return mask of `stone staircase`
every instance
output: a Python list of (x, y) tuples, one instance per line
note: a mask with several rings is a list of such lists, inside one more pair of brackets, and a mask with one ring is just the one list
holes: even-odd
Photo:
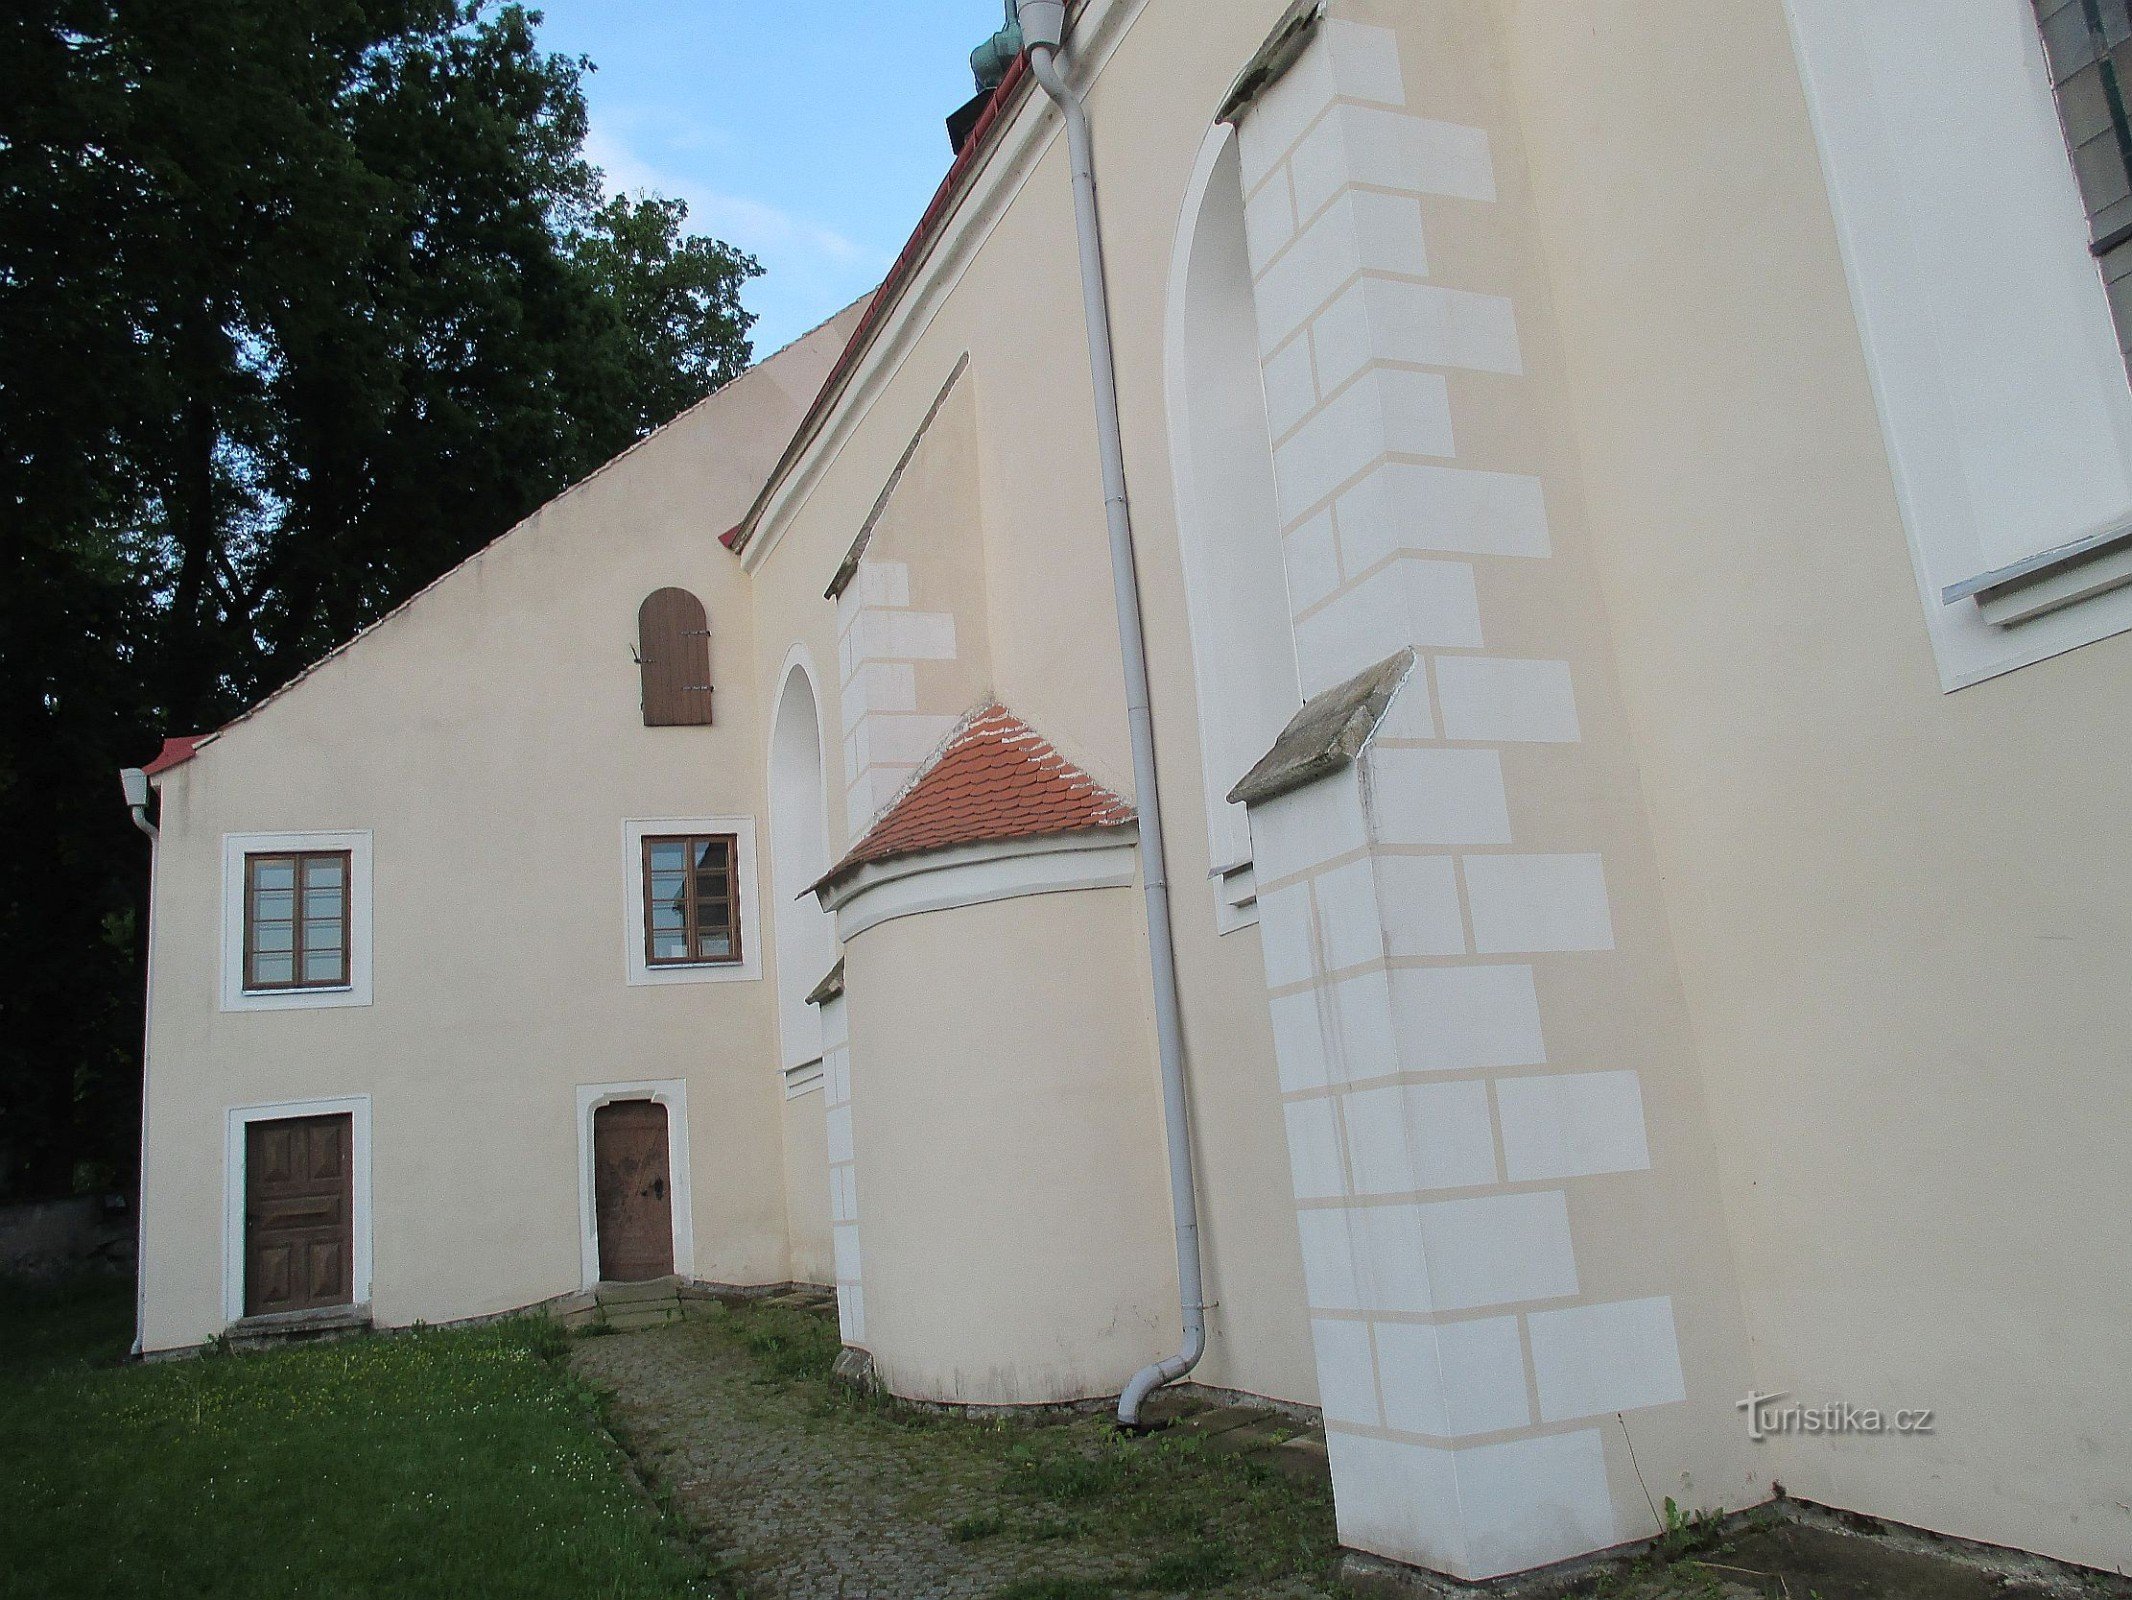
[(832, 1318), (836, 1316), (834, 1289), (802, 1284), (789, 1285), (768, 1294), (736, 1291), (699, 1284), (675, 1276), (636, 1282), (605, 1282), (552, 1303), (551, 1314), (566, 1330), (600, 1326), (615, 1332), (634, 1331), (680, 1321), (691, 1315), (701, 1316), (712, 1303), (772, 1305)]

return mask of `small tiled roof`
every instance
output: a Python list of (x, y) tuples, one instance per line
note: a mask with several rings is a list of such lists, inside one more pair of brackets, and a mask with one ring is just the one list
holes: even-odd
[(1132, 807), (1071, 762), (1017, 716), (993, 702), (970, 714), (902, 795), (816, 887), (828, 886), (866, 863), (954, 846), (1121, 826), (1134, 820)]
[(149, 776), (154, 776), (191, 760), (207, 735), (191, 736), (166, 736), (159, 754), (142, 769)]

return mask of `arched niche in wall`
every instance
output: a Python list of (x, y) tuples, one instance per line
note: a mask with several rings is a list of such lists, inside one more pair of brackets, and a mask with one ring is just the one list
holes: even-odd
[(644, 726), (710, 725), (713, 721), (709, 623), (703, 604), (688, 590), (670, 587), (654, 591), (641, 603), (638, 619), (638, 646)]
[(834, 918), (805, 890), (830, 867), (820, 717), (811, 674), (802, 659), (789, 663), (774, 714), (768, 766), (770, 835), (781, 1065), (789, 1072), (822, 1059), (823, 1040), (820, 1010), (805, 999), (835, 961)]
[(1187, 192), (1170, 272), (1165, 327), (1165, 384), (1189, 625), (1196, 678), (1207, 819), (1220, 929), (1226, 932), (1256, 920), (1249, 827), (1243, 807), (1226, 801), (1229, 790), (1269, 748), (1302, 701), (1276, 500), (1273, 456), (1263, 392), (1235, 130), (1224, 123), (1208, 135)]

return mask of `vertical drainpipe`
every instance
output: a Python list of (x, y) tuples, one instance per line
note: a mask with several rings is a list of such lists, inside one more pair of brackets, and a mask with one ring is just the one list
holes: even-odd
[(1118, 1400), (1117, 1419), (1122, 1428), (1138, 1427), (1141, 1404), (1153, 1389), (1188, 1374), (1203, 1355), (1206, 1337), (1198, 1219), (1175, 958), (1151, 715), (1147, 659), (1125, 474), (1111, 329), (1094, 180), (1092, 139), (1084, 104), (1058, 69), (1066, 0), (1020, 0), (1016, 10), (1032, 74), (1064, 115), (1074, 192), (1079, 253), (1118, 627), (1122, 650), (1139, 827), (1138, 841), (1148, 932), (1176, 1249), (1182, 1334), (1180, 1351), (1135, 1373)]
[(145, 1277), (147, 1260), (144, 1201), (147, 1189), (148, 1127), (149, 1107), (147, 1034), (152, 1015), (154, 928), (154, 882), (159, 829), (146, 815), (151, 793), (147, 773), (141, 769), (125, 769), (120, 773), (125, 800), (135, 825), (149, 839), (151, 848), (146, 970), (144, 976), (144, 1018), (141, 1060), (142, 1076), (140, 1120), (140, 1151), (135, 1192), (136, 1247), (136, 1334), (130, 1353), (137, 1358), (143, 1353), (145, 1336)]

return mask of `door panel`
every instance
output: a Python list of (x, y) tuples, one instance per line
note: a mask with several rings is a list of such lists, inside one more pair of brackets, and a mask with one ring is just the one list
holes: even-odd
[(345, 1114), (252, 1122), (246, 1126), (246, 1221), (244, 1309), (247, 1316), (350, 1304), (353, 1298), (352, 1118)]
[(674, 1272), (667, 1115), (666, 1106), (652, 1101), (623, 1101), (599, 1107), (594, 1114), (594, 1160), (595, 1220), (601, 1278), (606, 1281), (638, 1281), (670, 1275)]

